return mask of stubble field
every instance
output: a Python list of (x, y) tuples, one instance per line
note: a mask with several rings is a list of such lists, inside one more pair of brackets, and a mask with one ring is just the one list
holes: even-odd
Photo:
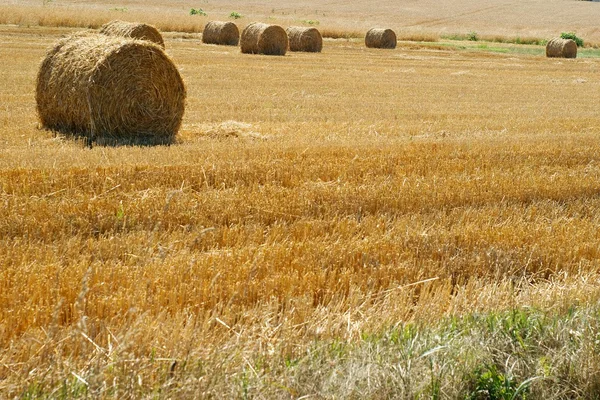
[(505, 45), (493, 51), (474, 44), (400, 42), (395, 51), (365, 49), (360, 39), (326, 39), (322, 54), (289, 53), (284, 57), (242, 55), (237, 48), (202, 45), (198, 34), (165, 33), (166, 47), (187, 85), (188, 101), (178, 143), (168, 147), (88, 147), (37, 128), (34, 91), (39, 61), (54, 42), (72, 28), (0, 26), (0, 337), (0, 393), (7, 397), (215, 397), (318, 398), (457, 397), (476, 389), (479, 375), (492, 371), (528, 391), (549, 397), (592, 397), (600, 382), (597, 357), (600, 239), (600, 173), (599, 60), (592, 56), (573, 60), (545, 59), (542, 47)]

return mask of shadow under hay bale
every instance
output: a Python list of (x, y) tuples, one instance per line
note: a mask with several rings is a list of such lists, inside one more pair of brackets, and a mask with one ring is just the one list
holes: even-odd
[(273, 55), (285, 55), (289, 45), (287, 33), (283, 28), (277, 25), (272, 25), (261, 23), (252, 23), (243, 30), (241, 37), (241, 53)]
[(163, 38), (159, 31), (153, 26), (141, 23), (135, 23), (117, 20), (114, 20), (100, 27), (100, 33), (109, 36), (116, 36), (149, 41), (157, 44), (164, 48), (165, 46)]
[(321, 52), (323, 44), (322, 36), (318, 29), (311, 27), (299, 27), (293, 26), (286, 29), (289, 40), (289, 50), (296, 52)]
[(150, 42), (102, 35), (75, 35), (60, 40), (47, 54), (42, 63), (37, 78), (36, 96), (38, 116), (43, 127), (71, 136), (81, 137), (90, 144), (113, 145), (149, 145), (174, 143), (184, 113), (186, 92), (184, 84), (175, 65), (159, 46)]
[(211, 21), (207, 23), (202, 34), (202, 42), (208, 44), (224, 45), (237, 46), (239, 43), (239, 38), (240, 34), (237, 25), (232, 22)]
[(371, 48), (394, 49), (397, 44), (397, 39), (396, 35), (394, 31), (390, 29), (385, 29), (371, 28), (367, 33), (365, 37), (365, 43), (366, 47)]
[(575, 41), (571, 39), (553, 38), (547, 43), (546, 48), (546, 57), (572, 58), (576, 58), (577, 54), (577, 45)]

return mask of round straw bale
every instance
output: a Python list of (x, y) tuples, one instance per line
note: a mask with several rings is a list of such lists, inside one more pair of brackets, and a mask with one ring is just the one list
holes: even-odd
[(373, 48), (395, 49), (397, 42), (396, 35), (394, 31), (390, 29), (383, 29), (371, 28), (367, 33), (365, 37), (365, 41), (366, 47)]
[(546, 56), (549, 57), (572, 58), (576, 58), (577, 54), (577, 45), (575, 41), (571, 39), (553, 38), (547, 43), (546, 48)]
[(153, 26), (142, 23), (135, 23), (117, 20), (114, 20), (100, 27), (100, 33), (111, 36), (117, 36), (150, 41), (159, 45), (164, 48), (165, 47), (163, 38), (159, 31)]
[(318, 29), (311, 27), (301, 27), (293, 26), (286, 29), (289, 40), (289, 47), (290, 51), (315, 52), (321, 52), (323, 43), (322, 36)]
[(277, 25), (272, 25), (261, 23), (251, 23), (242, 31), (241, 40), (241, 49), (242, 53), (273, 55), (285, 55), (289, 44), (286, 31), (281, 27)]
[(37, 78), (36, 96), (37, 110), (41, 124), (46, 128), (72, 135), (83, 137), (101, 144), (172, 144), (180, 127), (185, 106), (186, 90), (178, 70), (159, 45), (146, 41), (101, 35), (74, 35), (60, 40), (47, 54), (41, 65)]
[(239, 43), (239, 38), (240, 34), (237, 25), (232, 22), (211, 21), (206, 24), (202, 36), (203, 43), (209, 44), (226, 45), (237, 46)]

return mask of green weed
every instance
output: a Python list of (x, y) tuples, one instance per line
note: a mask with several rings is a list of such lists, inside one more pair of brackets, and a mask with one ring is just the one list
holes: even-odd
[(561, 38), (566, 39), (571, 39), (575, 41), (578, 47), (582, 47), (584, 46), (584, 42), (582, 38), (577, 37), (575, 33), (573, 32), (562, 32), (560, 36)]
[(301, 23), (312, 26), (318, 25), (321, 23), (317, 20), (305, 20)]
[(482, 400), (486, 399), (503, 400), (527, 399), (528, 387), (520, 385), (511, 377), (500, 372), (495, 365), (489, 365), (477, 369), (473, 374), (472, 378), (474, 382), (474, 386), (472, 390), (466, 397), (467, 400)]
[(472, 31), (467, 34), (467, 40), (472, 41), (477, 41), (479, 40), (477, 32)]
[(191, 8), (190, 13), (190, 15), (194, 15), (207, 16), (207, 13), (202, 10), (201, 8), (197, 9)]

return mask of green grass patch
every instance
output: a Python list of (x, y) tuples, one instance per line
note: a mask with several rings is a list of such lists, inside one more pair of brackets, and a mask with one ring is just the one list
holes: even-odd
[[(303, 344), (283, 341), (276, 345), (259, 346), (253, 341), (231, 347), (216, 348), (214, 354), (197, 355), (179, 364), (157, 362), (152, 354), (137, 357), (135, 367), (128, 364), (119, 364), (116, 357), (106, 365), (74, 375), (67, 371), (62, 379), (28, 382), (21, 392), (23, 398), (47, 398), (52, 394), (56, 398), (95, 398), (108, 394), (102, 383), (110, 376), (110, 395), (114, 397), (131, 397), (133, 389), (138, 397), (152, 397), (160, 384), (160, 396), (178, 398), (195, 393), (203, 393), (210, 398), (225, 393), (242, 398), (296, 398), (318, 393), (320, 398), (400, 398), (423, 399), (436, 398), (487, 399), (548, 399), (571, 398), (593, 399), (600, 391), (600, 304), (588, 308), (572, 307), (560, 314), (527, 308), (447, 318), (426, 325), (402, 322), (374, 332), (364, 332), (352, 340), (340, 338), (310, 340)], [(162, 379), (153, 386), (145, 386), (137, 377), (140, 370), (153, 370)], [(120, 365), (119, 374), (115, 375), (115, 365)]]
[[(434, 43), (423, 43), (424, 46), (430, 45), (432, 47), (443, 47), (456, 50), (464, 50), (488, 52), (504, 54), (510, 54), (540, 56), (545, 56), (545, 46), (539, 45), (512, 45), (508, 44), (500, 45), (494, 45), (495, 42), (489, 42), (479, 41), (475, 43), (471, 43), (463, 41), (456, 41), (447, 40)], [(600, 48), (587, 47), (585, 48), (578, 48), (577, 58), (600, 58)]]
[[(524, 309), (447, 319), (434, 328), (401, 323), (382, 332), (363, 333), (359, 343), (341, 345), (337, 340), (326, 345), (319, 341), (309, 353), (314, 356), (293, 365), (298, 375), (311, 382), (311, 389), (331, 396), (354, 397), (362, 395), (379, 397), (438, 398), (441, 392), (453, 398), (476, 399), (506, 399), (555, 398), (556, 393), (564, 393), (576, 387), (576, 397), (592, 398), (600, 386), (600, 365), (589, 362), (600, 358), (600, 325), (597, 309), (583, 310), (573, 308), (564, 315), (555, 315), (537, 310)], [(344, 387), (340, 377), (355, 376), (352, 387)], [(377, 372), (369, 377), (360, 374), (365, 368)], [(327, 370), (317, 368), (318, 364), (336, 366)], [(330, 385), (340, 376), (339, 385)], [(367, 386), (374, 390), (366, 394)], [(310, 393), (298, 387), (299, 392)]]
[(502, 36), (481, 36), (474, 32), (470, 32), (466, 34), (450, 34), (441, 36), (442, 39), (457, 41), (479, 41), (495, 43), (517, 44), (540, 45), (545, 45), (547, 42), (547, 40), (542, 38), (528, 37), (522, 37), (518, 36), (514, 37)]

